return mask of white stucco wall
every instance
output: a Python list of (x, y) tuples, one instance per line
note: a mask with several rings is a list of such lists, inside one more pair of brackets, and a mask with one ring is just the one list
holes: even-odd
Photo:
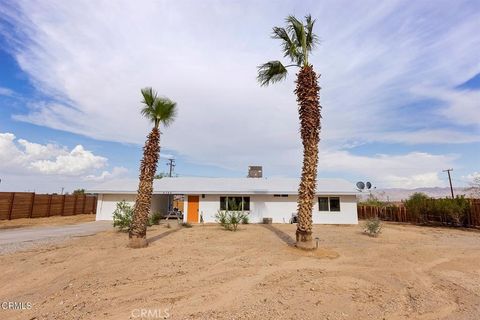
[(327, 212), (319, 211), (318, 201), (318, 197), (315, 198), (313, 213), (313, 223), (318, 224), (358, 224), (357, 200), (355, 195), (344, 195), (340, 197), (340, 212)]
[(113, 220), (113, 213), (116, 208), (116, 204), (124, 200), (128, 203), (133, 206), (135, 203), (136, 194), (98, 194), (97, 207), (96, 220)]
[[(297, 206), (297, 196), (291, 195), (287, 197), (275, 197), (272, 195), (244, 195), (250, 197), (250, 223), (258, 223), (263, 221), (263, 218), (272, 218), (274, 223), (289, 223), (292, 214), (296, 212)], [(340, 212), (321, 212), (318, 208), (318, 198), (316, 196), (313, 211), (313, 222), (316, 224), (358, 224), (357, 211), (357, 204), (355, 195), (332, 195), (340, 198)], [(215, 222), (215, 215), (219, 209), (220, 205), (220, 197), (225, 195), (207, 195), (203, 198), (199, 194), (199, 212), (203, 217), (205, 222)], [(188, 213), (188, 198), (186, 195), (185, 200), (185, 211), (184, 220), (186, 221)]]
[[(124, 200), (132, 206), (134, 206), (135, 202), (136, 194), (99, 194), (97, 202), (97, 209), (96, 220), (113, 220), (113, 213), (116, 208), (116, 204)], [(155, 193), (152, 197), (151, 212), (160, 212), (163, 214), (167, 212), (168, 200), (168, 195), (155, 195)]]
[[(274, 223), (289, 223), (292, 213), (296, 213), (297, 201), (297, 196), (291, 195), (287, 197), (275, 197), (272, 195), (244, 195), (250, 197), (250, 223), (259, 223), (263, 221), (263, 218), (272, 218)], [(358, 224), (357, 211), (357, 204), (355, 195), (341, 195), (340, 198), (340, 212), (321, 212), (318, 208), (318, 198), (316, 196), (313, 211), (313, 222), (316, 224)], [(115, 210), (117, 202), (124, 200), (133, 206), (135, 202), (136, 194), (100, 194), (98, 197), (96, 220), (112, 220), (113, 211)], [(206, 195), (203, 197), (199, 195), (199, 211), (206, 223), (215, 222), (215, 215), (219, 209), (220, 205), (220, 197), (225, 195)], [(154, 195), (152, 199), (152, 211), (155, 212), (159, 210), (163, 211), (167, 204), (167, 196), (163, 195)], [(185, 196), (184, 213), (184, 220), (186, 221), (188, 213), (188, 196)]]

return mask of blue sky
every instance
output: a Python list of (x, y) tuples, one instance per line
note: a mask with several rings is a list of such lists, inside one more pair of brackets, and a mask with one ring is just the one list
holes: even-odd
[(106, 180), (137, 176), (144, 138), (151, 126), (140, 115), (140, 87), (151, 86), (178, 103), (179, 112), (177, 121), (161, 135), (162, 157), (158, 171), (166, 171), (166, 158), (175, 157), (176, 171), (181, 176), (245, 176), (248, 165), (264, 165), (265, 176), (300, 176), (301, 157), (293, 73), (282, 83), (264, 89), (255, 82), (256, 66), (266, 61), (282, 58), (278, 42), (270, 38), (271, 27), (281, 25), (287, 14), (304, 15), (310, 12), (317, 20), (316, 31), (322, 42), (310, 59), (321, 78), (322, 125), (320, 150), (319, 177), (342, 177), (351, 181), (370, 180), (379, 187), (417, 187), (446, 186), (447, 181), (442, 169), (453, 167), (454, 185), (463, 186), (479, 173), (480, 143), (480, 37), (480, 3), (476, 1), (417, 1), (389, 1), (380, 4), (376, 1), (280, 1), (270, 4), (251, 1), (146, 1), (140, 6), (131, 1), (105, 2), (78, 1), (67, 3), (63, 1), (0, 1), (0, 179), (0, 190), (18, 190), (55, 191), (89, 186)]

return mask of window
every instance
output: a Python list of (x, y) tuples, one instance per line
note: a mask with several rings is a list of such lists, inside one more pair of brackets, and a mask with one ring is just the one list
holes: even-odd
[(340, 198), (338, 197), (331, 197), (329, 198), (330, 202), (330, 211), (340, 212)]
[(220, 210), (226, 210), (226, 197), (220, 197)]
[(319, 211), (329, 211), (329, 208), (328, 197), (320, 197), (318, 198), (319, 204)]
[(243, 197), (243, 210), (245, 211), (249, 211), (250, 209), (250, 197)]
[(318, 197), (319, 209), (319, 211), (336, 212), (340, 212), (340, 198), (338, 197)]
[(220, 210), (241, 211), (249, 211), (250, 209), (250, 197), (220, 197)]
[(242, 197), (228, 197), (227, 205), (227, 209), (231, 211), (241, 211), (242, 209)]

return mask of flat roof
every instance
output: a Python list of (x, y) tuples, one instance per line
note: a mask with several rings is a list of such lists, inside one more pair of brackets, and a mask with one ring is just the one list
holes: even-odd
[[(154, 179), (153, 194), (297, 194), (300, 179), (292, 178), (212, 178), (190, 177), (167, 177), (159, 179)], [(87, 190), (88, 193), (107, 194), (132, 194), (137, 192), (138, 184), (138, 179), (120, 179), (103, 183)], [(317, 180), (317, 187), (316, 194), (357, 194), (354, 184), (342, 179), (322, 179)]]

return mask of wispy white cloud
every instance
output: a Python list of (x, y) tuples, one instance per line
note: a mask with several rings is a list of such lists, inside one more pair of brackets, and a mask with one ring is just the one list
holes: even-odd
[(126, 174), (129, 171), (125, 168), (123, 167), (114, 167), (111, 172), (107, 171), (103, 171), (101, 174), (97, 175), (88, 175), (84, 178), (86, 181), (103, 182), (103, 181), (112, 179), (120, 177)]
[(358, 180), (369, 180), (379, 187), (396, 187), (411, 188), (441, 186), (445, 184), (442, 180), (439, 175), (443, 169), (451, 166), (454, 161), (458, 156), (454, 155), (435, 155), (419, 152), (397, 155), (392, 155), (380, 154), (372, 156), (363, 156), (353, 155), (347, 151), (323, 150), (320, 155), (319, 171), (324, 172), (336, 172), (341, 171), (350, 173), (358, 178)]
[(14, 95), (14, 91), (8, 88), (2, 87), (0, 87), (0, 97), (1, 95), (6, 96), (12, 96)]
[(160, 153), (160, 159), (173, 159), (176, 157), (172, 154), (166, 153)]
[(480, 179), (480, 172), (473, 172), (465, 176), (462, 176), (462, 179), (468, 182), (472, 182), (475, 179)]
[[(103, 2), (77, 1), (73, 4), (62, 1), (43, 1), (34, 4), (21, 0), (16, 8), (0, 5), (0, 13), (15, 26), (15, 34), (3, 35), (11, 41), (16, 59), (38, 89), (53, 98), (53, 102), (35, 102), (27, 113), (15, 116), (16, 119), (81, 134), (99, 139), (142, 144), (150, 126), (139, 114), (140, 88), (151, 85), (178, 102), (179, 112), (177, 121), (162, 136), (162, 145), (193, 162), (238, 169), (252, 162), (264, 164), (274, 174), (298, 175), (301, 152), (292, 72), (286, 82), (270, 88), (260, 88), (255, 81), (256, 66), (267, 60), (281, 57), (279, 43), (269, 38), (272, 26), (282, 24), (285, 16), (292, 13), (300, 16), (310, 11), (318, 20), (316, 30), (323, 42), (310, 59), (321, 76), (321, 101), (323, 108), (322, 147), (342, 153), (341, 147), (375, 141), (407, 144), (440, 143), (442, 139), (453, 136), (458, 143), (478, 141), (478, 132), (466, 127), (478, 118), (474, 101), (478, 93), (460, 93), (452, 89), (479, 72), (480, 38), (472, 36), (480, 29), (480, 7), (467, 1), (447, 2), (416, 2), (405, 6), (404, 1), (338, 1), (311, 3), (307, 9), (296, 1), (268, 3), (244, 1), (238, 3), (206, 1), (145, 2), (140, 6), (132, 1)], [(419, 88), (429, 88), (421, 96), (436, 97), (444, 102), (435, 112), (443, 121), (456, 124), (455, 128), (409, 127), (416, 115), (403, 111), (402, 107), (419, 99)], [(390, 166), (391, 181), (410, 179), (404, 184), (440, 183), (429, 167), (402, 174), (396, 166)], [(381, 158), (372, 155), (368, 160), (376, 164)], [(450, 161), (448, 156), (439, 156), (439, 163)], [(418, 155), (407, 153), (404, 157), (418, 160)]]
[(480, 90), (463, 90), (461, 91), (446, 91), (437, 95), (447, 103), (447, 108), (441, 110), (441, 114), (455, 122), (462, 125), (473, 125), (478, 128), (476, 136), (478, 137), (480, 133)]
[(478, 142), (480, 141), (480, 135), (475, 135), (462, 132), (457, 130), (447, 129), (421, 129), (419, 130), (386, 132), (382, 134), (381, 133), (370, 139), (382, 142), (395, 142), (409, 145), (426, 144), (458, 144)]

